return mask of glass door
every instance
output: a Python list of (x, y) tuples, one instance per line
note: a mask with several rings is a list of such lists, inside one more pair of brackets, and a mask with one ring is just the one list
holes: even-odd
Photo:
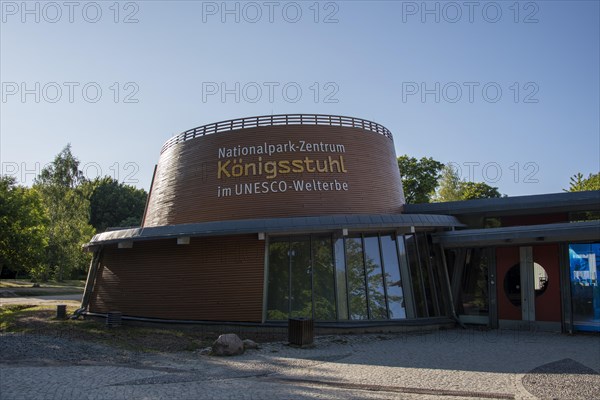
[(451, 284), (455, 301), (455, 308), (458, 315), (462, 322), (472, 324), (480, 324), (487, 325), (489, 322), (489, 282), (488, 278), (489, 274), (489, 250), (486, 248), (465, 248), (451, 251), (449, 255), (448, 260), (453, 263), (452, 268), (452, 280)]
[(290, 305), (290, 316), (293, 318), (303, 317), (304, 318), (313, 318), (312, 297), (312, 275), (311, 254), (310, 250), (311, 246), (310, 237), (295, 237), (290, 242), (290, 250), (289, 254), (291, 282)]
[(600, 243), (589, 243), (585, 244), (569, 244), (570, 283), (571, 285), (571, 299), (573, 318), (573, 324), (576, 329), (582, 331), (591, 331), (600, 332), (600, 289), (598, 279), (598, 269), (600, 266)]

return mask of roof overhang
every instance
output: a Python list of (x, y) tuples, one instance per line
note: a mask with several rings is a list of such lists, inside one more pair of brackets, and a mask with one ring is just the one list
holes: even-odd
[(497, 216), (543, 214), (583, 211), (595, 211), (600, 210), (600, 190), (594, 191), (572, 192), (508, 197), (435, 203), (406, 204), (403, 211), (404, 213), (457, 215), (456, 216), (479, 214), (492, 217)]
[(300, 217), (221, 221), (151, 227), (144, 227), (109, 231), (95, 235), (85, 247), (93, 247), (101, 245), (126, 241), (137, 241), (184, 237), (226, 236), (257, 233), (276, 234), (290, 234), (310, 232), (325, 232), (345, 229), (350, 230), (405, 230), (409, 233), (411, 227), (421, 230), (426, 229), (438, 229), (464, 227), (455, 217), (446, 215), (392, 214), (375, 215), (338, 215), (311, 217)]
[(443, 248), (493, 246), (561, 242), (593, 241), (600, 240), (600, 221), (588, 221), (584, 222), (562, 223), (552, 224), (506, 227), (483, 229), (471, 229), (434, 233), (432, 236), (433, 242), (441, 244)]

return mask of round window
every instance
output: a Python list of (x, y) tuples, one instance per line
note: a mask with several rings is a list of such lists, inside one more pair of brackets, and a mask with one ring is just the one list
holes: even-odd
[(534, 263), (534, 286), (536, 297), (542, 294), (546, 291), (548, 284), (548, 276), (546, 271), (539, 263)]
[[(514, 264), (507, 272), (504, 279), (504, 291), (507, 297), (512, 304), (518, 307), (521, 307), (521, 280), (520, 271), (521, 269), (520, 264)], [(546, 291), (548, 284), (548, 276), (546, 271), (539, 263), (534, 263), (533, 268), (533, 282), (535, 294), (536, 297), (541, 295)]]

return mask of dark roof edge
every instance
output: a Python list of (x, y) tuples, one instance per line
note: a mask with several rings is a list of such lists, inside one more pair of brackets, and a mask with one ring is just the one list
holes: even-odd
[(571, 192), (508, 197), (436, 203), (405, 204), (403, 212), (409, 214), (415, 213), (420, 214), (444, 214), (455, 215), (478, 214), (494, 215), (539, 214), (556, 212), (600, 210), (600, 190), (593, 191)]
[(311, 217), (297, 217), (245, 220), (220, 221), (199, 223), (137, 228), (108, 231), (95, 235), (85, 247), (131, 240), (135, 241), (172, 238), (187, 236), (193, 237), (208, 236), (222, 236), (261, 233), (289, 233), (315, 231), (326, 231), (346, 229), (357, 230), (394, 229), (406, 227), (433, 228), (443, 228), (464, 227), (454, 216), (440, 215), (432, 215), (422, 216), (414, 214), (410, 215), (400, 214), (369, 214), (367, 215), (335, 215)]
[(505, 227), (481, 229), (468, 229), (436, 233), (432, 235), (433, 243), (440, 243), (444, 247), (472, 247), (492, 245), (511, 245), (529, 243), (536, 243), (540, 244), (554, 242), (593, 241), (600, 240), (600, 221), (586, 221), (584, 222), (570, 222), (536, 225)]

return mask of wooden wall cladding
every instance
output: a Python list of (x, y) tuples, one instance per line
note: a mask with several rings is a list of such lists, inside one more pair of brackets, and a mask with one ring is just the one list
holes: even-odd
[[(268, 126), (243, 129), (202, 136), (171, 146), (161, 154), (152, 187), (144, 226), (154, 226), (211, 221), (279, 217), (329, 215), (333, 214), (400, 213), (404, 202), (393, 141), (381, 134), (359, 128), (315, 125), (291, 125), (287, 126)], [(269, 180), (265, 173), (254, 175), (236, 177), (227, 177), (224, 172), (219, 180), (219, 161), (224, 162), (230, 161), (228, 174), (234, 162), (252, 163), (258, 166), (259, 160), (275, 162), (310, 159), (320, 163), (322, 168), (327, 162), (331, 167), (330, 159), (339, 160), (341, 155), (346, 172), (339, 172), (335, 165), (327, 172), (315, 172), (279, 173)], [(219, 149), (229, 149), (239, 147), (285, 144), (290, 142), (297, 145), (294, 151), (286, 151), (270, 155), (258, 154), (235, 157), (219, 157)], [(345, 182), (349, 190), (294, 190), (294, 182), (312, 183), (314, 180), (328, 183)], [(312, 144), (317, 143), (343, 145), (343, 152), (329, 151), (299, 151), (301, 141)], [(257, 184), (261, 191), (274, 182), (276, 192), (243, 194), (235, 195), (236, 189), (252, 187)], [(286, 192), (280, 191), (278, 184), (285, 180)], [(223, 188), (230, 188), (233, 194), (229, 197)]]
[(189, 245), (177, 245), (175, 239), (134, 243), (133, 249), (118, 249), (116, 245), (104, 247), (100, 267), (90, 303), (90, 311), (101, 313), (119, 311), (128, 316), (187, 320), (260, 322), (262, 318), (264, 263), (264, 241), (259, 241), (255, 234), (229, 237), (191, 238)]

